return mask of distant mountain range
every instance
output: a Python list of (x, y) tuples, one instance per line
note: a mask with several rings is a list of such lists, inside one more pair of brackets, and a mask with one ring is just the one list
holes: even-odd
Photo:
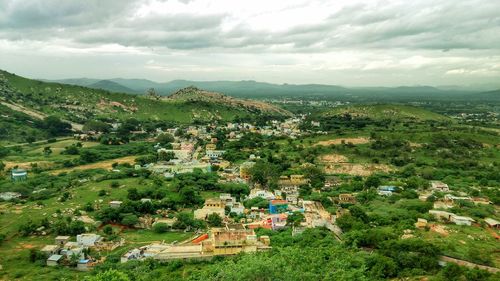
[(330, 98), (341, 100), (370, 100), (375, 101), (380, 100), (384, 101), (391, 100), (395, 101), (410, 100), (418, 101), (425, 100), (449, 100), (450, 98), (462, 100), (491, 100), (500, 101), (500, 96), (497, 91), (483, 92), (478, 90), (474, 91), (469, 88), (460, 88), (452, 86), (446, 86), (442, 88), (423, 86), (381, 87), (368, 87), (350, 88), (334, 85), (310, 84), (299, 85), (293, 84), (276, 84), (260, 82), (250, 80), (240, 81), (204, 81), (174, 80), (169, 82), (161, 83), (143, 79), (128, 79), (118, 78), (105, 80), (83, 78), (79, 79), (51, 80), (55, 82), (106, 90), (112, 92), (134, 94), (143, 94), (152, 87), (160, 95), (167, 96), (183, 88), (192, 86), (210, 91), (219, 92), (235, 97), (258, 98), (307, 98), (311, 99)]
[(133, 95), (130, 88), (110, 80), (76, 79), (69, 80), (72, 84), (81, 83), (85, 86), (54, 82), (47, 82), (25, 78), (5, 71), (0, 70), (0, 112), (0, 116), (13, 116), (12, 111), (23, 113), (14, 119), (9, 121), (9, 126), (20, 124), (31, 118), (42, 119), (50, 115), (56, 115), (75, 124), (74, 128), (80, 127), (89, 120), (103, 118), (109, 120), (122, 120), (133, 117), (139, 120), (157, 120), (182, 123), (203, 122), (214, 120), (231, 121), (235, 119), (249, 119), (259, 117), (269, 118), (279, 116), (291, 116), (290, 112), (272, 104), (248, 99), (239, 99), (211, 91), (202, 90), (194, 87), (186, 87), (167, 97), (162, 97), (155, 95)]

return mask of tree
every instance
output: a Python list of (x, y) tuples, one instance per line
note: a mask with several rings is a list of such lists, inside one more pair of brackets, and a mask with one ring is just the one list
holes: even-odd
[(377, 187), (381, 184), (381, 180), (380, 180), (379, 176), (375, 175), (372, 175), (368, 177), (365, 182), (365, 187), (369, 187), (367, 188), (373, 187)]
[(139, 222), (137, 221), (139, 221), (137, 216), (132, 214), (127, 214), (125, 215), (124, 215), (121, 221), (122, 224), (129, 226), (133, 226)]
[(30, 137), (29, 135), (26, 139), (26, 143), (27, 142), (30, 144), (36, 141), (36, 138), (35, 137), (30, 135)]
[(162, 144), (160, 145), (165, 145), (171, 143), (175, 141), (175, 139), (171, 134), (167, 133), (163, 133), (163, 134), (158, 135), (156, 139), (156, 142)]
[(129, 277), (124, 273), (114, 269), (110, 269), (104, 272), (101, 272), (94, 276), (89, 276), (85, 277), (84, 281), (130, 281)]
[(0, 162), (0, 172), (1, 172), (5, 169), (6, 165), (1, 161)]
[(207, 222), (209, 226), (216, 227), (222, 226), (222, 218), (216, 213), (212, 213), (207, 216)]
[(309, 182), (313, 188), (322, 188), (324, 185), (325, 179), (325, 175), (323, 171), (319, 168), (311, 165), (304, 168), (304, 175), (309, 181)]
[(160, 150), (158, 154), (158, 160), (163, 161), (168, 161), (175, 158), (175, 154), (174, 153), (170, 151)]
[(164, 233), (168, 231), (169, 229), (170, 228), (168, 224), (164, 223), (156, 223), (153, 227), (153, 231), (156, 233)]
[(108, 124), (98, 120), (90, 120), (84, 124), (83, 129), (84, 132), (88, 132), (92, 131), (97, 132), (107, 133), (111, 130), (111, 126)]
[(281, 170), (279, 166), (262, 160), (259, 160), (249, 171), (250, 177), (252, 181), (259, 184), (263, 186), (267, 186), (272, 181), (276, 180)]
[(304, 216), (302, 213), (295, 211), (297, 212), (294, 212), (290, 215), (288, 216), (287, 220), (287, 224), (291, 226), (296, 226), (294, 227), (300, 226), (300, 225), (304, 218)]
[(112, 235), (113, 233), (113, 229), (111, 225), (108, 225), (104, 226), (102, 230), (103, 230), (103, 232), (107, 235)]
[(68, 134), (71, 130), (71, 124), (67, 123), (68, 122), (61, 121), (61, 119), (55, 116), (49, 116), (44, 119), (42, 123), (42, 127), (48, 131), (51, 136), (59, 136)]
[(99, 160), (99, 156), (96, 152), (88, 150), (82, 150), (82, 152), (80, 154), (80, 161), (83, 163), (91, 163), (96, 161)]
[(121, 184), (117, 181), (113, 181), (110, 183), (110, 187), (113, 188), (118, 188), (120, 185)]
[(360, 220), (365, 223), (367, 223), (369, 222), (369, 218), (362, 208), (356, 205), (354, 205), (349, 207), (350, 214), (354, 217)]
[(127, 197), (129, 199), (135, 201), (141, 199), (141, 196), (138, 191), (137, 188), (130, 188), (126, 191), (128, 192)]
[(44, 155), (48, 156), (49, 155), (52, 153), (51, 147), (49, 146), (45, 147), (44, 147), (43, 151)]
[(74, 155), (78, 155), (79, 154), (79, 150), (77, 146), (73, 144), (74, 145), (72, 145), (65, 147), (65, 149), (62, 154)]

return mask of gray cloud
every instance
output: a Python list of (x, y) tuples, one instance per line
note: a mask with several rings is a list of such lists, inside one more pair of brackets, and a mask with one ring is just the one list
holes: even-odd
[[(89, 56), (110, 55), (114, 52), (135, 53), (159, 64), (147, 64), (148, 69), (184, 69), (187, 73), (193, 69), (212, 69), (209, 65), (225, 63), (224, 73), (237, 71), (238, 63), (243, 67), (247, 67), (249, 76), (259, 73), (258, 68), (281, 72), (280, 80), (286, 80), (287, 74), (293, 71), (300, 74), (290, 76), (304, 77), (306, 71), (317, 74), (348, 69), (364, 76), (371, 71), (392, 70), (415, 71), (422, 68), (447, 79), (456, 75), (493, 75), (500, 72), (498, 57), (500, 46), (500, 1), (473, 0), (367, 1), (353, 4), (349, 1), (339, 10), (334, 9), (323, 21), (303, 21), (300, 17), (288, 22), (286, 28), (275, 29), (251, 25), (252, 16), (259, 17), (260, 12), (240, 21), (239, 15), (232, 15), (230, 9), (210, 12), (189, 9), (196, 6), (197, 0), (178, 0), (187, 10), (159, 10), (152, 13), (139, 13), (144, 4), (152, 4), (155, 0), (92, 0), (80, 1), (58, 0), (0, 0), (0, 59), (3, 47), (4, 56), (18, 54), (26, 55), (34, 49), (47, 46), (58, 50), (45, 50), (51, 57), (62, 51), (69, 55)], [(295, 9), (310, 4), (305, 2), (284, 7), (280, 10)], [(127, 60), (137, 62), (142, 60), (130, 55)], [(181, 58), (169, 55), (176, 52), (182, 54)], [(329, 0), (315, 2), (327, 6)], [(159, 1), (168, 4), (175, 0)]]

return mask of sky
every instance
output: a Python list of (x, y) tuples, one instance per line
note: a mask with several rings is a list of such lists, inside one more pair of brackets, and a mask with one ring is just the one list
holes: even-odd
[(196, 80), (253, 80), (266, 82), (300, 84), (315, 83), (351, 86), (449, 85), (500, 88), (500, 0), (250, 0), (87, 0), (83, 1), (61, 0), (0, 0), (0, 68), (21, 75), (33, 78), (56, 79), (83, 77), (106, 79), (119, 77), (126, 78), (142, 78), (164, 82), (177, 79)]

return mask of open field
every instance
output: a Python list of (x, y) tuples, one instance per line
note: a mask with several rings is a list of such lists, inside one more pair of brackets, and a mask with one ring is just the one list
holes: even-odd
[(113, 164), (115, 163), (122, 164), (126, 163), (133, 164), (135, 159), (138, 158), (135, 156), (128, 156), (124, 157), (113, 159), (98, 162), (84, 165), (77, 166), (69, 168), (60, 169), (51, 171), (52, 174), (57, 174), (65, 172), (70, 172), (76, 170), (100, 169), (111, 169)]
[(364, 137), (358, 137), (354, 138), (338, 138), (329, 140), (321, 141), (317, 142), (315, 145), (327, 146), (331, 145), (348, 144), (353, 144), (355, 145), (360, 144), (364, 144), (369, 143), (370, 140)]

